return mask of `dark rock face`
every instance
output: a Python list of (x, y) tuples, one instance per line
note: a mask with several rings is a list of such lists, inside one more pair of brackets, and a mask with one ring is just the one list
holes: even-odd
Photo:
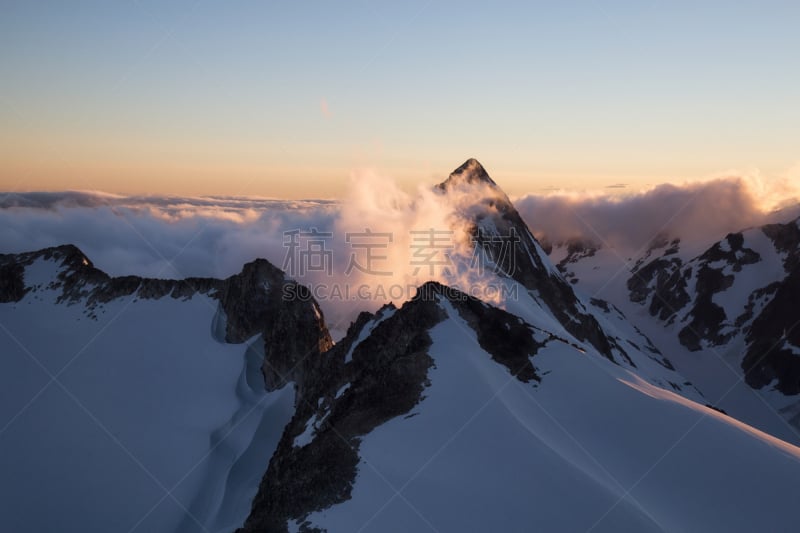
[(293, 281), (286, 280), (283, 271), (261, 258), (245, 265), (241, 273), (230, 277), (223, 281), (213, 296), (217, 298), (226, 315), (226, 342), (241, 343), (257, 334), (262, 334), (266, 356), (262, 370), (268, 390), (276, 390), (295, 379), (295, 374), (301, 372), (306, 361), (317, 358), (319, 354), (329, 349), (333, 343), (324, 321), (323, 313), (306, 288)]
[[(434, 363), (428, 352), (432, 341), (428, 331), (447, 317), (447, 312), (440, 302), (447, 301), (476, 334), (479, 344), (497, 361), (523, 382), (540, 380), (529, 358), (548, 342), (564, 340), (535, 329), (507, 312), (487, 305), (465, 294), (434, 282), (421, 286), (417, 297), (385, 319), (363, 312), (342, 340), (298, 376), (297, 412), (285, 431), (263, 479), (249, 517), (240, 532), (286, 532), (288, 521), (302, 521), (311, 513), (348, 500), (357, 474), (361, 438), (383, 423), (400, 416), (407, 416), (424, 397), (425, 390), (429, 385), (428, 372)], [(298, 436), (308, 432), (310, 427), (315, 428), (311, 441), (295, 443)], [(372, 322), (371, 334), (354, 346), (360, 334)], [(352, 349), (352, 360), (345, 364), (345, 357)]]
[(798, 353), (800, 346), (800, 307), (797, 300), (800, 295), (800, 270), (794, 269), (784, 281), (780, 283), (772, 299), (753, 322), (746, 336), (748, 347), (742, 365), (747, 383), (754, 388), (762, 388), (777, 379), (776, 389), (788, 395), (800, 394), (800, 356), (788, 346), (793, 345)]
[[(659, 235), (653, 240), (644, 256), (638, 260), (631, 271), (631, 276), (627, 281), (630, 301), (642, 304), (649, 302), (648, 310), (652, 316), (656, 316), (670, 324), (675, 320), (678, 311), (691, 301), (691, 297), (688, 292), (687, 283), (692, 275), (691, 267), (684, 268), (683, 261), (678, 257), (670, 257), (679, 251), (680, 239), (669, 240), (665, 235)], [(661, 256), (651, 259), (662, 249)]]
[(333, 347), (333, 341), (326, 326), (322, 312), (306, 288), (291, 281), (285, 281), (282, 287), (292, 286), (294, 293), (302, 296), (297, 299), (279, 299), (277, 294), (270, 299), (270, 310), (266, 315), (261, 331), (264, 342), (266, 357), (262, 368), (268, 390), (280, 388), (290, 381), (297, 381), (299, 376), (303, 374), (308, 366), (316, 363), (322, 353)]
[[(679, 339), (683, 345), (693, 351), (701, 349), (703, 339), (713, 345), (720, 345), (728, 341), (735, 333), (732, 329), (726, 334), (720, 333), (725, 322), (734, 322), (736, 317), (726, 315), (725, 310), (711, 300), (714, 295), (731, 287), (734, 281), (736, 272), (740, 272), (744, 266), (760, 262), (761, 258), (757, 252), (745, 247), (743, 233), (733, 233), (726, 236), (725, 240), (718, 242), (696, 259), (697, 269), (694, 304), (689, 312), (690, 321), (679, 333)], [(725, 274), (726, 269), (733, 273)]]
[[(456, 188), (481, 184), (487, 187), (491, 194), (475, 199), (476, 206), (485, 208), (477, 216), (470, 233), (476, 246), (482, 249), (497, 265), (501, 274), (517, 281), (527, 289), (535, 291), (561, 324), (574, 336), (593, 345), (601, 353), (613, 361), (612, 345), (595, 318), (587, 312), (576, 296), (571, 286), (556, 271), (545, 264), (544, 252), (515, 208), (503, 191), (491, 180), (483, 167), (475, 159), (470, 159), (450, 175), (447, 180), (437, 186), (438, 190), (445, 194)], [(514, 244), (509, 244), (509, 239), (515, 240)]]
[(762, 230), (767, 237), (772, 241), (778, 251), (786, 254), (784, 265), (787, 271), (793, 270), (800, 262), (800, 219), (798, 219), (787, 224), (772, 224), (764, 226)]
[(227, 317), (226, 341), (240, 344), (261, 330), (260, 326), (270, 318), (270, 314), (275, 312), (274, 298), (282, 296), (280, 291), (275, 291), (275, 287), (280, 288), (284, 280), (284, 275), (282, 271), (265, 260), (257, 260), (245, 265), (241, 273), (225, 280), (220, 287), (218, 297)]
[(778, 251), (784, 255), (783, 262), (787, 277), (762, 289), (748, 305), (748, 319), (753, 313), (753, 302), (762, 297), (771, 298), (758, 315), (753, 319), (746, 336), (748, 346), (742, 365), (747, 383), (755, 388), (761, 388), (775, 381), (777, 390), (788, 395), (800, 395), (800, 320), (800, 308), (797, 301), (800, 291), (800, 219), (786, 224), (773, 224), (762, 227), (762, 231), (773, 243)]
[(7, 264), (5, 261), (8, 256), (0, 256), (0, 303), (16, 302), (22, 299), (27, 291), (24, 284), (23, 273), (24, 275), (24, 266), (10, 260)]
[(716, 304), (711, 300), (713, 295), (730, 287), (733, 282), (733, 276), (726, 276), (719, 270), (713, 269), (703, 265), (699, 270), (697, 275), (695, 303), (690, 312), (691, 320), (678, 334), (680, 342), (692, 351), (701, 350), (701, 341), (706, 339), (716, 346), (728, 340), (719, 334), (723, 324), (727, 317), (724, 309)]
[(743, 266), (759, 262), (762, 259), (758, 253), (744, 246), (744, 237), (742, 233), (732, 233), (727, 235), (725, 239), (715, 244), (699, 257), (701, 260), (707, 263), (722, 261), (731, 266), (734, 272), (740, 272)]
[(529, 358), (547, 343), (537, 341), (532, 327), (526, 324), (514, 316), (499, 309), (490, 307), (475, 299), (471, 298), (459, 302), (456, 308), (461, 316), (476, 333), (481, 348), (490, 354), (493, 360), (505, 366), (515, 376), (523, 382), (542, 381)]
[(687, 279), (691, 277), (691, 270), (681, 271), (682, 261), (677, 258), (666, 259), (658, 258), (633, 271), (632, 276), (628, 279), (627, 284), (630, 300), (639, 304), (650, 300), (649, 310), (650, 314), (668, 322), (672, 322), (677, 311), (683, 308), (691, 299), (687, 290)]

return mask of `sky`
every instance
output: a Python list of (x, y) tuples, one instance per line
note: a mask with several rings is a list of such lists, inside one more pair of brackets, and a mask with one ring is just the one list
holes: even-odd
[(348, 2), (89, 0), (79, 2), (2, 0), (0, 4), (0, 191), (95, 190), (126, 194), (249, 195), (283, 198), (340, 198), (352, 174), (366, 168), (394, 178), (404, 188), (439, 181), (468, 157), (477, 157), (511, 196), (554, 189), (581, 190), (623, 185), (630, 190), (728, 172), (758, 170), (763, 176), (784, 176), (800, 159), (800, 3), (775, 1), (443, 2), (438, 1)]

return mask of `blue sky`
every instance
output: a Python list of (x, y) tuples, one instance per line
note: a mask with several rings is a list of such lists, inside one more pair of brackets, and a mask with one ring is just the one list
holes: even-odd
[(510, 193), (556, 188), (600, 188), (616, 182), (633, 187), (697, 177), (731, 169), (760, 168), (766, 175), (777, 175), (797, 162), (800, 134), (800, 4), (793, 2), (304, 2), (127, 1), (40, 2), (0, 2), (0, 188), (8, 190), (59, 189), (100, 189), (115, 192), (172, 192), (184, 194), (256, 194), (274, 196), (337, 196), (353, 171), (367, 167), (396, 178), (406, 186), (438, 179), (469, 157), (477, 157)]

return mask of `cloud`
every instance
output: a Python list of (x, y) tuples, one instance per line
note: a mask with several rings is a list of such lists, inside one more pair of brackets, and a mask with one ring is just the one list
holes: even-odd
[(239, 271), (243, 263), (259, 256), (280, 263), (282, 228), (309, 224), (330, 225), (337, 208), (334, 201), (282, 201), (270, 199), (221, 197), (162, 197), (148, 196), (126, 197), (93, 192), (65, 192), (61, 193), (20, 193), (7, 196), (0, 203), (0, 251), (19, 252), (68, 243), (76, 244), (102, 269), (113, 275), (138, 275), (168, 277), (203, 276), (225, 277)]
[[(438, 265), (433, 270), (422, 260), (431, 250), (422, 250), (429, 238), (440, 238), (452, 258), (463, 260), (472, 253), (465, 222), (474, 218), (476, 209), (489, 209), (479, 198), (497, 193), (487, 188), (456, 188), (444, 196), (426, 185), (409, 194), (390, 179), (370, 171), (354, 172), (347, 195), (340, 201), (311, 200), (295, 201), (245, 197), (118, 196), (95, 192), (23, 193), (0, 196), (0, 253), (29, 251), (66, 243), (78, 245), (98, 267), (112, 275), (137, 275), (166, 278), (197, 276), (226, 277), (239, 272), (244, 263), (260, 257), (291, 271), (290, 275), (314, 287), (328, 286), (328, 293), (317, 293), (330, 324), (344, 328), (359, 310), (374, 310), (390, 300), (400, 304), (420, 283), (432, 279), (464, 287), (482, 283), (467, 269), (452, 268), (448, 274)], [(680, 185), (662, 185), (641, 193), (548, 194), (523, 196), (515, 204), (536, 235), (556, 242), (578, 237), (635, 251), (644, 247), (660, 233), (707, 245), (732, 231), (788, 216), (787, 210), (778, 215), (764, 207), (764, 197), (781, 200), (793, 191), (790, 179), (773, 186), (748, 177), (730, 177)], [(313, 230), (327, 235), (321, 240), (331, 262), (330, 269), (307, 269), (302, 273), (287, 259), (299, 250), (291, 248), (291, 231), (309, 233)], [(305, 235), (302, 245), (304, 251), (313, 238)], [(445, 260), (440, 249), (433, 260)], [(340, 289), (338, 296), (329, 294), (334, 286)], [(350, 294), (340, 292), (349, 286)]]
[[(344, 329), (360, 310), (373, 310), (390, 301), (399, 304), (414, 294), (414, 288), (431, 279), (458, 285), (458, 280), (452, 273), (446, 276), (441, 265), (428, 266), (429, 238), (434, 238), (447, 249), (433, 250), (434, 262), (447, 260), (445, 253), (467, 257), (471, 250), (465, 227), (476, 194), (492, 194), (488, 191), (454, 191), (446, 196), (425, 185), (409, 195), (392, 181), (373, 172), (354, 172), (347, 196), (341, 201), (282, 201), (270, 199), (217, 197), (209, 198), (140, 196), (128, 197), (91, 192), (37, 193), (14, 194), (0, 201), (0, 252), (22, 252), (67, 243), (78, 245), (97, 267), (112, 275), (136, 275), (165, 278), (180, 278), (194, 276), (226, 277), (240, 271), (243, 264), (256, 258), (265, 258), (305, 284), (314, 286), (330, 324)], [(296, 253), (311, 250), (314, 240), (325, 253), (314, 255), (316, 269)], [(298, 238), (299, 248), (292, 248), (293, 232)]]
[(556, 243), (572, 239), (581, 239), (633, 251), (644, 248), (658, 235), (681, 238), (684, 242), (707, 245), (721, 238), (728, 233), (778, 220), (790, 218), (797, 210), (776, 211), (788, 203), (797, 203), (797, 189), (790, 180), (779, 179), (768, 182), (755, 173), (751, 175), (721, 177), (678, 185), (664, 184), (642, 192), (621, 195), (596, 193), (575, 194), (563, 193), (524, 196), (516, 200), (516, 206), (537, 237)]

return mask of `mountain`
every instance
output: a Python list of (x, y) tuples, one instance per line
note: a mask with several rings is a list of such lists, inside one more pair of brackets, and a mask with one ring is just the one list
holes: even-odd
[[(641, 331), (632, 326), (620, 309), (599, 298), (586, 298), (575, 292), (562, 274), (552, 263), (505, 193), (496, 184), (477, 160), (470, 158), (435, 188), (443, 194), (458, 196), (469, 200), (456, 202), (460, 206), (460, 221), (466, 225), (466, 232), (474, 246), (473, 253), (489, 267), (484, 278), (476, 281), (494, 287), (501, 286), (500, 297), (496, 303), (526, 319), (560, 335), (572, 337), (586, 349), (592, 347), (613, 362), (634, 369), (657, 385), (667, 387), (695, 400), (702, 399), (689, 381), (673, 372), (674, 368), (670, 362)], [(476, 265), (471, 264), (464, 267), (474, 269)], [(475, 284), (476, 278), (469, 278)]]
[[(436, 188), (442, 193), (469, 197), (463, 214), (476, 249), (498, 268), (489, 274), (525, 289), (497, 302), (504, 310), (438, 283), (423, 284), (416, 298), (400, 307), (386, 306), (373, 315), (362, 313), (342, 340), (326, 353), (319, 372), (304, 376), (296, 386), (303, 394), (272, 458), (242, 532), (291, 531), (529, 530), (532, 524), (544, 530), (676, 530), (724, 527), (744, 531), (766, 516), (776, 528), (786, 527), (785, 489), (794, 494), (792, 473), (798, 465), (798, 449), (728, 417), (712, 407), (639, 330), (615, 306), (598, 299), (583, 300), (554, 268), (509, 201), (476, 160), (469, 160)], [(776, 501), (766, 494), (758, 518), (734, 511), (723, 516), (712, 509), (751, 506), (735, 492), (756, 474), (739, 470), (741, 453), (753, 454), (760, 473), (782, 487)], [(520, 237), (518, 249), (500, 248), (512, 229)]]
[(655, 318), (642, 328), (625, 314), (643, 307), (629, 300), (622, 306), (580, 293), (555, 267), (503, 192), (478, 162), (470, 159), (435, 190), (459, 207), (453, 229), (466, 231), (473, 253), (454, 261), (453, 280), (503, 288), (496, 297), (481, 299), (440, 281), (424, 282), (411, 300), (357, 316), (342, 340), (333, 344), (322, 311), (308, 290), (265, 260), (255, 260), (227, 279), (166, 280), (107, 276), (73, 245), (0, 257), (0, 469), (0, 529), (12, 531), (330, 531), (574, 531), (791, 530), (796, 520), (800, 449), (725, 414), (661, 352)]
[(469, 159), (436, 188), (445, 194), (452, 193), (458, 189), (462, 194), (467, 192), (473, 200), (468, 210), (475, 212), (468, 230), (477, 248), (482, 251), (497, 268), (499, 273), (520, 283), (525, 289), (537, 292), (536, 296), (567, 330), (581, 340), (587, 341), (609, 358), (613, 358), (611, 343), (593, 316), (588, 312), (562, 277), (551, 265), (546, 255), (507, 196), (496, 184), (477, 160)]
[[(679, 369), (692, 379), (713, 403), (722, 406), (730, 413), (795, 443), (800, 441), (800, 312), (792, 300), (800, 291), (800, 217), (783, 223), (775, 223), (726, 235), (716, 242), (688, 247), (680, 239), (659, 236), (639, 258), (630, 260), (619, 280), (602, 286), (620, 264), (611, 251), (589, 244), (580, 251), (574, 243), (551, 248), (551, 258), (560, 259), (559, 269), (581, 289), (592, 292), (600, 291), (628, 314), (637, 326), (649, 332), (660, 331), (652, 336), (663, 351), (667, 346)], [(774, 424), (776, 414), (788, 424)], [(752, 390), (744, 391), (739, 382)]]
[[(574, 530), (621, 531), (746, 530), (763, 527), (785, 530), (794, 520), (791, 503), (798, 494), (795, 477), (800, 473), (800, 450), (667, 390), (656, 387), (592, 350), (586, 353), (572, 342), (522, 321), (517, 317), (437, 283), (423, 285), (417, 298), (398, 309), (386, 307), (375, 316), (363, 316), (328, 354), (327, 379), (315, 374), (299, 386), (304, 392), (270, 463), (244, 531), (484, 531)], [(757, 481), (764, 492), (743, 490)]]
[(634, 269), (628, 283), (631, 299), (648, 307), (650, 312), (660, 320), (677, 326), (679, 342), (691, 352), (707, 350), (736, 354), (736, 364), (747, 384), (763, 393), (764, 398), (785, 416), (791, 424), (800, 430), (800, 310), (794, 300), (800, 291), (800, 218), (784, 224), (772, 224), (728, 235), (701, 254), (685, 262), (677, 258), (669, 259), (667, 253)]
[(0, 529), (7, 531), (175, 531), (232, 530), (243, 522), (283, 427), (292, 417), (295, 392), (285, 382), (294, 379), (307, 360), (332, 345), (320, 309), (310, 298), (283, 302), (281, 294), (286, 285), (299, 295), (304, 289), (266, 261), (257, 260), (244, 266), (241, 273), (224, 280), (192, 278), (183, 280), (146, 279), (133, 276), (112, 278), (101, 271), (75, 246), (62, 246), (31, 253), (0, 256), (0, 423), (0, 510)]

